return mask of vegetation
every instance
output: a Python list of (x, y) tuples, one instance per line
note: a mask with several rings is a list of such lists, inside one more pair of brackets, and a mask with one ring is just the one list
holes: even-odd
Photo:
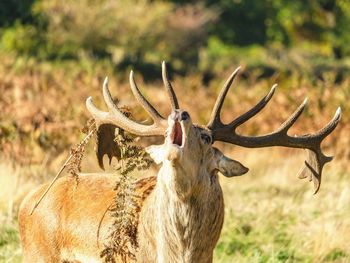
[(2, 31), (0, 45), (1, 49), (21, 55), (37, 57), (41, 60), (55, 60), (80, 59), (87, 57), (97, 60), (107, 57), (119, 71), (131, 64), (143, 71), (148, 77), (153, 77), (159, 61), (164, 59), (172, 62), (172, 66), (180, 73), (201, 69), (203, 73), (209, 74), (219, 73), (233, 63), (243, 62), (261, 69), (266, 73), (297, 70), (302, 66), (304, 71), (311, 76), (320, 71), (338, 70), (341, 78), (345, 72), (349, 72), (348, 56), (350, 55), (348, 25), (350, 21), (350, 2), (343, 0), (312, 0), (295, 2), (291, 0), (265, 0), (257, 2), (252, 0), (218, 1), (206, 0), (199, 4), (195, 1), (152, 1), (146, 0), (120, 1), (104, 0), (97, 3), (89, 0), (67, 1), (52, 0), (48, 1), (33, 0), (24, 2), (13, 0), (1, 3), (0, 24)]
[[(303, 116), (291, 132), (298, 134), (311, 132), (323, 126), (332, 116), (338, 106), (342, 106), (343, 118), (337, 129), (323, 145), (337, 159), (326, 166), (320, 193), (313, 197), (311, 184), (295, 180), (296, 169), (303, 164), (302, 153), (286, 149), (246, 150), (220, 145), (225, 151), (251, 168), (250, 174), (241, 178), (223, 181), (226, 205), (226, 215), (224, 229), (215, 252), (215, 262), (350, 262), (350, 209), (349, 167), (350, 151), (350, 103), (350, 48), (349, 44), (350, 2), (343, 0), (311, 0), (303, 1), (281, 0), (251, 0), (189, 1), (176, 0), (160, 1), (139, 0), (103, 1), (79, 0), (72, 1), (10, 0), (0, 2), (0, 186), (0, 262), (20, 262), (21, 255), (16, 218), (19, 205), (26, 193), (41, 182), (51, 179), (69, 153), (69, 149), (84, 137), (80, 130), (90, 117), (84, 107), (85, 98), (92, 95), (97, 104), (102, 105), (101, 87), (104, 77), (109, 75), (111, 92), (130, 108), (136, 119), (145, 120), (146, 115), (133, 99), (127, 83), (128, 72), (133, 67), (143, 92), (165, 115), (169, 113), (167, 98), (161, 86), (160, 61), (169, 61), (171, 76), (182, 107), (188, 109), (194, 121), (206, 123), (216, 96), (224, 81), (236, 66), (243, 65), (243, 70), (225, 104), (223, 120), (228, 120), (248, 109), (258, 101), (276, 81), (279, 85), (277, 93), (268, 108), (239, 131), (248, 134), (262, 134), (275, 128), (308, 96), (310, 105)], [(98, 163), (93, 152), (93, 144), (88, 144), (81, 171), (99, 171)], [(144, 176), (135, 171), (134, 177)]]

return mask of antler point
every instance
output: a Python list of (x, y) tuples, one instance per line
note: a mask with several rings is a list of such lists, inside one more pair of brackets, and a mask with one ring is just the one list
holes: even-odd
[(240, 66), (238, 66), (235, 70), (232, 75), (234, 75), (238, 73), (242, 67)]
[(342, 111), (340, 106), (339, 106), (336, 111), (335, 116), (338, 117), (336, 118), (340, 120)]
[(89, 96), (86, 100), (86, 104), (89, 103), (91, 103), (93, 100), (91, 96)]
[(103, 86), (104, 84), (104, 86), (109, 84), (108, 83), (109, 80), (107, 75), (104, 80)]
[(274, 94), (275, 90), (276, 90), (277, 84), (276, 84), (272, 86), (268, 94), (266, 95), (265, 100), (265, 101), (269, 101)]
[(99, 111), (96, 107), (93, 102), (93, 100), (91, 96), (89, 96), (86, 100), (86, 107), (91, 114), (95, 117), (96, 113), (96, 111)]
[(327, 162), (331, 162), (334, 158), (334, 156), (326, 156), (326, 160)]

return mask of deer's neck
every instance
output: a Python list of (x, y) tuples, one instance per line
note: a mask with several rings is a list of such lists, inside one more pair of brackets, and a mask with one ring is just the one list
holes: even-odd
[[(154, 190), (146, 202), (142, 212), (139, 233), (139, 237), (146, 237), (145, 243), (147, 243), (146, 247), (142, 248), (142, 241), (140, 241), (140, 250), (146, 249), (149, 253), (153, 253), (154, 259), (150, 254), (150, 261), (157, 262), (211, 262), (213, 250), (218, 239), (222, 228), (224, 212), (223, 207), (223, 200), (221, 188), (216, 177), (208, 180), (197, 180), (186, 174), (180, 174), (182, 169), (176, 170), (163, 166), (158, 175), (157, 184)], [(194, 178), (201, 178), (199, 175)]]

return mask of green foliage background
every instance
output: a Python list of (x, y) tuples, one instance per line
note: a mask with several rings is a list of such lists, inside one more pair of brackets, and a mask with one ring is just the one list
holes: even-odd
[(25, 1), (12, 0), (0, 2), (1, 49), (22, 56), (34, 57), (40, 60), (80, 60), (87, 57), (92, 60), (108, 59), (116, 69), (121, 70), (132, 64), (152, 79), (161, 60), (168, 60), (176, 71), (183, 74), (191, 71), (202, 72), (207, 78), (219, 73), (231, 65), (242, 61), (254, 68), (259, 68), (265, 73), (299, 71), (301, 65), (305, 74), (316, 75), (323, 70), (338, 70), (340, 75), (349, 70), (350, 38), (348, 27), (350, 20), (350, 2), (345, 0), (308, 0), (304, 1), (282, 0), (265, 0), (257, 1), (251, 0), (189, 1), (175, 0), (171, 1), (127, 0), (115, 1), (110, 0), (94, 1), (89, 0), (65, 1), (54, 0), (46, 1), (35, 0)]

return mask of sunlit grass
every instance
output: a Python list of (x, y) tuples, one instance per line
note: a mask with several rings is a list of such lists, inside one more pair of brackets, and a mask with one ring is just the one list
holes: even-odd
[(21, 262), (21, 252), (19, 244), (19, 239), (18, 234), (17, 223), (13, 221), (13, 226), (12, 224), (4, 225), (0, 226), (0, 262)]
[(0, 262), (8, 263), (13, 262), (22, 262), (21, 252), (19, 240), (17, 216), (19, 206), (21, 201), (25, 195), (29, 191), (38, 183), (34, 176), (29, 179), (28, 173), (33, 175), (37, 173), (35, 168), (31, 167), (13, 167), (12, 163), (2, 160), (0, 162)]
[[(312, 183), (297, 179), (296, 175), (303, 162), (303, 152), (278, 149), (269, 149), (249, 150), (233, 149), (229, 156), (238, 160), (250, 168), (250, 172), (242, 177), (228, 179), (221, 177), (225, 198), (225, 221), (221, 237), (216, 248), (214, 262), (224, 263), (237, 262), (350, 262), (350, 175), (339, 162), (335, 161), (325, 167), (320, 193), (313, 195)], [(10, 193), (14, 193), (13, 210), (15, 219), (19, 204), (24, 192), (28, 191), (35, 183), (23, 176), (18, 187), (14, 190), (7, 186), (1, 193), (0, 256), (0, 262), (19, 262), (21, 256), (16, 219), (8, 220)], [(1, 182), (9, 186), (17, 184), (11, 169), (5, 169), (6, 165), (2, 164)]]
[(350, 186), (348, 178), (350, 174), (345, 172), (337, 162), (327, 166), (324, 172), (323, 184), (320, 191), (316, 196), (312, 194), (312, 184), (301, 181), (295, 176), (302, 163), (302, 155), (288, 154), (284, 158), (280, 157), (282, 151), (261, 150), (253, 154), (248, 154), (246, 161), (251, 170), (245, 177), (230, 180), (222, 179), (225, 197), (226, 213), (224, 228), (215, 252), (215, 262), (350, 262)]

